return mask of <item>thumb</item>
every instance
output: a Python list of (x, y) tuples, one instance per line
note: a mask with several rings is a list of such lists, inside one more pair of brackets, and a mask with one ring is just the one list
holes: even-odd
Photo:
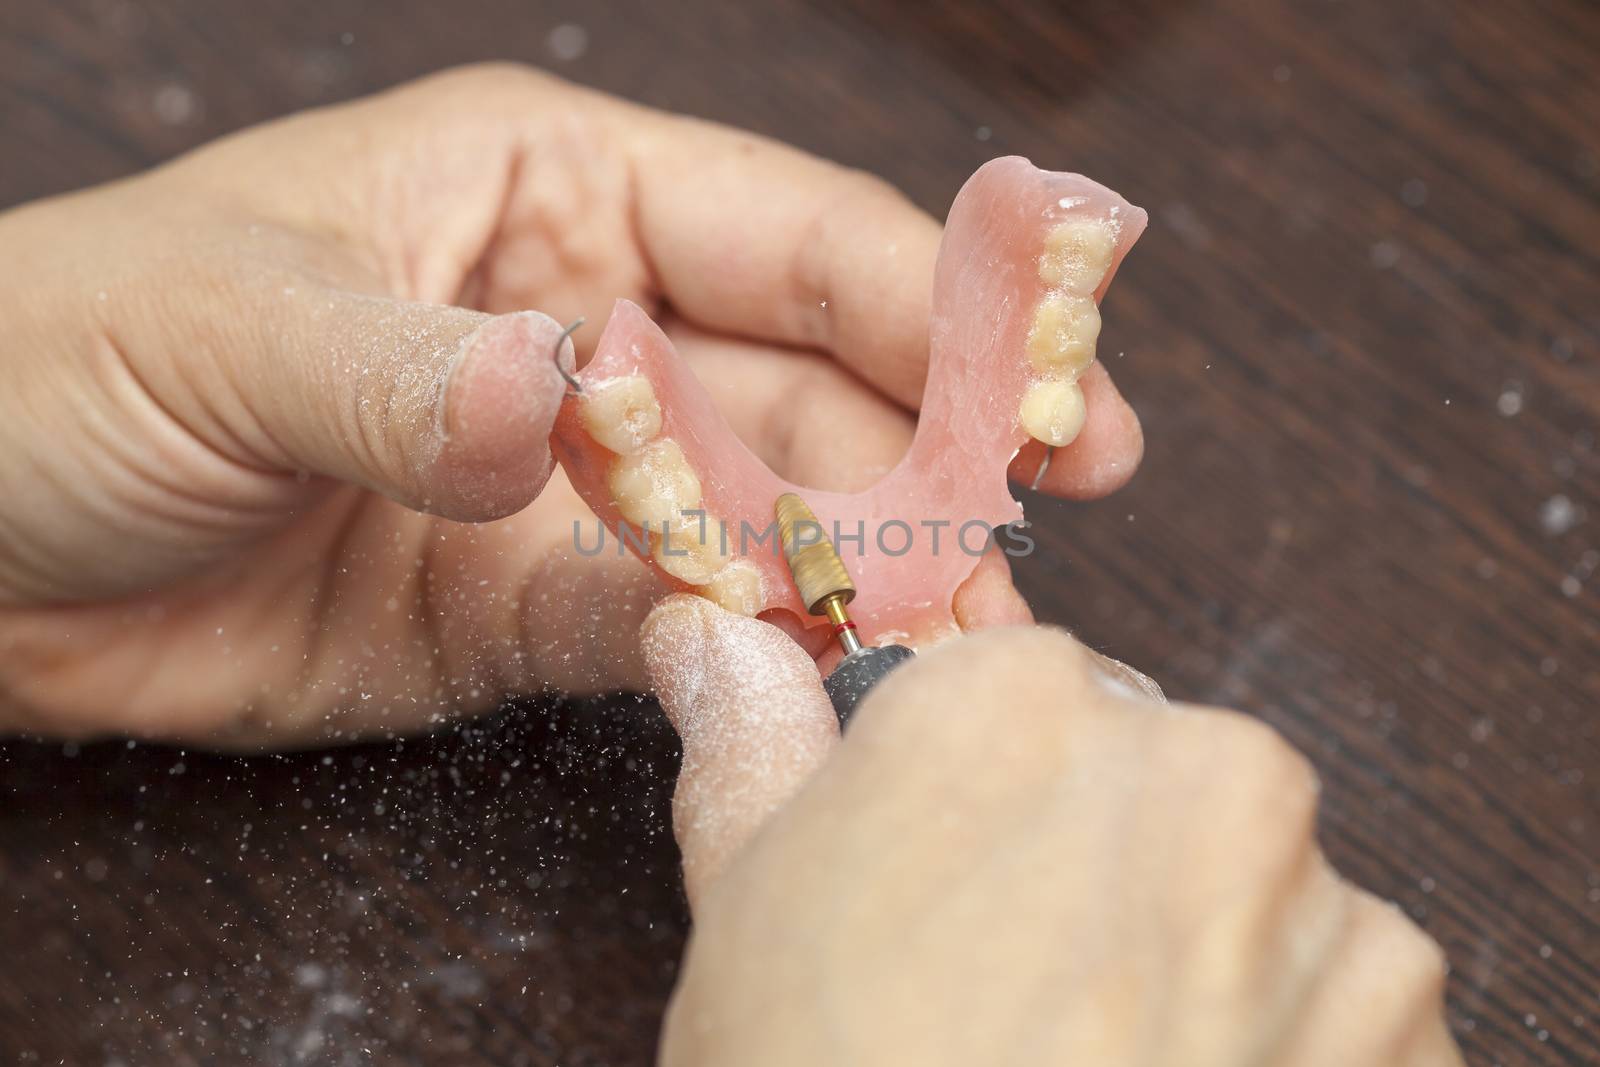
[(654, 609), (641, 628), (644, 657), (660, 703), (683, 743), (683, 760), (673, 802), (674, 829), (683, 857), (686, 889), (692, 906), (758, 828), (810, 779), (839, 741), (837, 721), (811, 658), (782, 631), (767, 623), (729, 613), (700, 597), (685, 594), (668, 598)]
[(573, 349), (556, 320), (534, 311), (496, 316), (460, 309), (316, 288), (285, 292), (288, 303), (256, 335), (233, 347), (226, 359), (250, 426), (266, 437), (281, 459), (309, 471), (367, 487), (409, 506), (464, 521), (488, 520), (519, 511), (541, 491), (554, 466), (547, 442), (567, 385), (556, 366), (557, 350), (567, 371), (573, 367)]

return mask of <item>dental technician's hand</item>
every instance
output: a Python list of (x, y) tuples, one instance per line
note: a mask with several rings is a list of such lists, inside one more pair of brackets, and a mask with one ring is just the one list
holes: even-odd
[[(660, 590), (632, 558), (580, 559), (571, 550), (573, 522), (590, 516), (552, 464), (546, 440), (565, 386), (554, 365), (560, 322), (587, 315), (579, 346), (591, 343), (618, 296), (639, 301), (666, 324), (701, 377), (720, 386), (733, 427), (782, 475), (826, 488), (860, 489), (895, 461), (909, 440), (925, 366), (937, 224), (880, 182), (744, 133), (646, 110), (527, 70), (498, 67), (449, 72), (364, 101), (289, 118), (225, 139), (144, 176), (0, 214), (0, 326), (0, 730), (62, 735), (111, 731), (245, 744), (414, 728), (453, 708), (488, 705), (502, 693), (552, 687), (578, 691), (640, 685), (637, 625)], [(796, 447), (795, 426), (848, 418), (850, 452)], [(1113, 487), (1057, 460), (1054, 491), (1090, 495)], [(991, 585), (1014, 608), (1018, 600), (1001, 568)], [(1136, 423), (1127, 415), (1129, 456), (1138, 452)], [(1123, 405), (1108, 384), (1100, 402)]]
[(1317, 786), (1307, 762), (1269, 729), (1235, 713), (1154, 704), (1105, 674), (1071, 637), (1046, 629), (1002, 628), (957, 638), (896, 671), (862, 705), (843, 744), (809, 659), (773, 629), (689, 597), (673, 597), (652, 613), (643, 631), (646, 661), (685, 750), (673, 813), (696, 923), (662, 1040), (664, 1067), (1094, 1064), (1098, 1067), (1436, 1067), (1462, 1064), (1442, 1019), (1440, 950), (1395, 909), (1339, 880), (1313, 839)]

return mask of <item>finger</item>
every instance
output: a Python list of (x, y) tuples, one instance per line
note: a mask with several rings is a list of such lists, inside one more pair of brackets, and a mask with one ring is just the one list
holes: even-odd
[[(1081, 645), (1061, 631), (1037, 626), (989, 627), (926, 649), (917, 659), (887, 675), (864, 700), (851, 720), (850, 741), (839, 754), (840, 764), (863, 758), (862, 751), (892, 753), (902, 787), (953, 795), (971, 784), (994, 793), (994, 800), (1035, 789), (1040, 779), (1053, 777), (1080, 754), (1087, 720), (1119, 713), (1100, 688)], [(977, 752), (988, 765), (1008, 767), (1005, 779), (962, 783), (947, 780), (949, 768), (971, 762)]]
[[(957, 588), (952, 605), (956, 620), (962, 631), (969, 632), (997, 627), (1033, 624), (1034, 619), (1031, 609), (1015, 586), (1008, 559), (997, 546), (983, 556), (973, 574)], [(1161, 704), (1168, 703), (1163, 690), (1153, 679), (1127, 664), (1084, 646), (1083, 651), (1093, 672), (1118, 695), (1130, 699), (1141, 699)]]
[(658, 117), (644, 125), (636, 156), (639, 236), (667, 300), (690, 320), (713, 329), (829, 351), (900, 404), (913, 409), (919, 405), (926, 376), (932, 284), (942, 227), (887, 183), (755, 135), (707, 123)]
[[(827, 351), (871, 386), (909, 410), (919, 407), (926, 377), (933, 274), (943, 228), (884, 181), (742, 131), (628, 105), (526, 69), (497, 67), (448, 71), (359, 104), (362, 127), (410, 152), (418, 142), (436, 145), (423, 160), (407, 156), (401, 188), (432, 205), (443, 188), (456, 212), (416, 212), (397, 247), (410, 249), (404, 268), (438, 278), (420, 291), (498, 308), (531, 306), (603, 309), (620, 291), (653, 305), (659, 297), (702, 328)], [(1084, 377), (1091, 415), (1082, 442), (1054, 457), (1042, 491), (1081, 498), (1100, 495), (1128, 478), (1142, 450), (1136, 419), (1099, 367)], [(394, 219), (386, 214), (362, 227), (368, 254), (393, 255)], [(344, 144), (350, 113), (327, 112), (328, 150)], [(1012, 477), (1031, 483), (1043, 448), (1028, 449)], [(576, 153), (569, 141), (579, 119), (588, 142)], [(478, 205), (510, 204), (502, 217), (487, 218)], [(551, 148), (529, 165), (529, 145)], [(546, 244), (576, 251), (570, 264)], [(480, 264), (463, 277), (461, 266)]]
[(825, 356), (708, 334), (676, 318), (666, 324), (669, 335), (736, 434), (776, 473), (799, 484), (832, 491), (853, 492), (869, 489), (895, 466), (909, 449), (915, 426), (914, 417)]
[(1008, 560), (996, 545), (982, 556), (972, 574), (957, 588), (952, 601), (952, 607), (957, 623), (964, 632), (999, 626), (1032, 624), (1034, 620), (1031, 610), (1014, 585)]
[(413, 508), (464, 521), (491, 520), (522, 509), (546, 483), (554, 466), (547, 440), (567, 385), (555, 361), (559, 341), (565, 366), (572, 366), (572, 350), (556, 320), (535, 312), (491, 316), (456, 308), (401, 301), (296, 285), (258, 320), (268, 325), (250, 331), (228, 348), (223, 361), (240, 400), (239, 436), (252, 439), (281, 464), (368, 487)]
[(674, 799), (674, 828), (683, 857), (686, 889), (692, 905), (757, 829), (809, 779), (838, 742), (837, 720), (810, 657), (779, 630), (763, 622), (727, 613), (700, 597), (679, 594), (660, 603), (641, 628), (645, 662), (662, 707), (682, 740), (683, 759)]
[(1046, 445), (1033, 440), (1024, 446), (1008, 467), (1008, 476), (1015, 483), (1058, 497), (1082, 500), (1104, 497), (1127, 483), (1143, 458), (1143, 433), (1137, 416), (1119, 391), (1104, 367), (1098, 363), (1092, 364), (1079, 379), (1088, 415), (1079, 436), (1068, 445), (1051, 450), (1046, 466)]
[(1332, 1067), (1351, 1063), (1404, 1064), (1408, 1067), (1460, 1067), (1463, 1061), (1444, 1021), (1443, 1000), (1447, 963), (1437, 944), (1393, 907), (1362, 891), (1350, 891), (1346, 920), (1308, 1005), (1304, 1005), (1278, 1052), (1283, 1061), (1314, 1067)]

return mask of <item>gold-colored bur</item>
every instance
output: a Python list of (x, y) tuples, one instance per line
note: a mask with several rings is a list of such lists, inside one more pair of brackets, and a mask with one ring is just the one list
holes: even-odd
[(812, 615), (826, 616), (833, 625), (834, 632), (847, 655), (862, 648), (854, 623), (850, 619), (845, 607), (855, 596), (855, 586), (820, 522), (806, 503), (797, 494), (785, 493), (775, 501), (775, 510), (779, 535), (787, 563), (806, 609)]

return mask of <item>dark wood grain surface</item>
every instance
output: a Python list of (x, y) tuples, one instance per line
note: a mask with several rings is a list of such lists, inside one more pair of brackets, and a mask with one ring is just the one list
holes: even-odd
[[(1092, 175), (1151, 210), (1152, 224), (1108, 298), (1102, 351), (1146, 422), (1148, 464), (1129, 491), (1098, 505), (1029, 501), (1047, 549), (1019, 569), (1039, 614), (1151, 672), (1177, 697), (1239, 706), (1275, 725), (1311, 754), (1325, 781), (1322, 840), (1341, 869), (1420, 919), (1453, 959), (1449, 1017), (1474, 1064), (1600, 1063), (1600, 456), (1600, 9), (1579, 0), (1461, 3), (1352, 0), (1033, 3), (649, 4), (299, 0), (278, 4), (75, 2), (0, 6), (0, 205), (129, 174), (233, 128), (473, 59), (518, 58), (645, 102), (741, 124), (882, 174), (938, 213), (977, 163), (1006, 152)], [(652, 704), (626, 699), (578, 705), (533, 703), (429, 739), (248, 760), (119, 743), (0, 745), (0, 1062), (51, 1064), (647, 1064), (686, 925), (666, 817), (676, 746)]]

